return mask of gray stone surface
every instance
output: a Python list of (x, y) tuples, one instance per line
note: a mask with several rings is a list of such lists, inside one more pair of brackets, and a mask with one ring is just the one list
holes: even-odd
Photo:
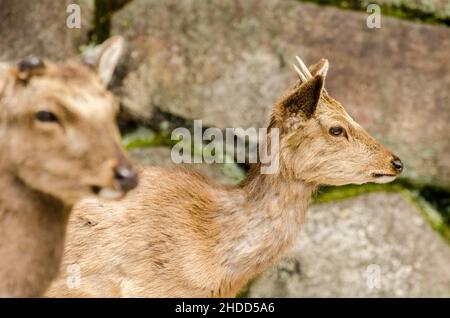
[[(149, 148), (135, 148), (130, 151), (130, 155), (135, 162), (142, 165), (156, 165), (166, 167), (175, 167), (176, 165), (171, 158), (171, 150), (167, 147), (151, 147)], [(220, 164), (204, 164), (183, 164), (184, 167), (198, 171), (212, 180), (222, 184), (231, 184), (235, 183), (235, 179), (231, 176), (226, 174), (223, 169), (224, 166)]]
[[(52, 0), (26, 1), (20, 0), (0, 0), (0, 61), (16, 60), (29, 55), (35, 55), (53, 59), (60, 60), (76, 55), (79, 51), (79, 47), (87, 42), (87, 34), (92, 14), (92, 10), (88, 4), (88, 1), (80, 0), (75, 1), (71, 0), (56, 1)], [(68, 14), (66, 11), (67, 5), (72, 3), (79, 4), (81, 8), (82, 25), (81, 29), (69, 29), (66, 25), (66, 21)]]
[[(273, 269), (264, 274), (253, 283), (249, 292), (249, 297), (450, 297), (450, 247), (424, 220), (419, 210), (400, 194), (375, 193), (340, 202), (313, 206), (308, 213), (304, 227), (295, 246), (286, 259)], [(380, 288), (368, 288), (377, 284), (375, 272), (380, 269)]]
[(450, 117), (450, 28), (383, 17), (381, 29), (367, 29), (366, 14), (286, 0), (248, 1), (155, 1), (134, 0), (114, 16), (113, 33), (125, 35), (130, 45), (130, 52), (124, 66), (128, 72), (124, 78), (123, 87), (119, 87), (126, 108), (138, 118), (150, 117), (154, 106), (191, 119), (203, 119), (207, 126), (234, 127), (265, 126), (270, 108), (295, 78), (290, 66), (296, 54), (311, 63), (326, 56), (331, 64), (327, 86), (332, 95), (342, 102), (355, 119), (400, 156), (406, 164), (405, 176), (420, 182), (450, 186), (450, 125)]

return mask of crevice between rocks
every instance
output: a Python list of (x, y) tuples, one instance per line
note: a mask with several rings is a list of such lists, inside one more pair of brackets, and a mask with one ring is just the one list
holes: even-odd
[(101, 43), (110, 37), (111, 29), (111, 20), (113, 13), (119, 10), (124, 7), (128, 3), (132, 0), (94, 0), (94, 6), (93, 29), (90, 34), (89, 42), (95, 44), (99, 44)]
[[(403, 3), (398, 5), (390, 4), (378, 4), (381, 10), (381, 14), (392, 17), (413, 21), (419, 21), (430, 24), (450, 26), (450, 16), (446, 15), (440, 15), (436, 13), (419, 8), (408, 6)], [(367, 5), (372, 2), (367, 2), (359, 0), (344, 0), (346, 1), (338, 0), (297, 0), (300, 2), (305, 2), (314, 3), (320, 5), (331, 6), (346, 10), (362, 11), (366, 13)]]

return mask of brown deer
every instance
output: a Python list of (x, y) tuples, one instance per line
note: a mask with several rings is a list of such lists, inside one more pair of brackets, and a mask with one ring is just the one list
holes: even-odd
[(136, 190), (121, 202), (110, 203), (93, 200), (83, 202), (76, 208), (77, 212), (70, 222), (68, 243), (63, 262), (65, 268), (73, 263), (80, 267), (80, 288), (69, 288), (66, 282), (70, 277), (62, 274), (50, 288), (48, 296), (71, 297), (226, 297), (235, 296), (249, 280), (276, 262), (292, 244), (298, 235), (306, 213), (309, 199), (318, 185), (341, 185), (355, 183), (376, 182), (380, 183), (392, 181), (401, 173), (403, 166), (400, 160), (373, 138), (351, 118), (337, 101), (330, 97), (324, 87), (329, 61), (322, 59), (309, 70), (299, 59), (301, 70), (296, 68), (301, 80), (273, 107), (268, 131), (279, 129), (279, 168), (275, 174), (261, 174), (260, 163), (255, 164), (246, 179), (237, 186), (221, 186), (194, 172), (180, 168), (171, 170), (157, 167), (145, 167), (140, 172), (141, 183)]
[(137, 185), (137, 175), (120, 145), (119, 133), (115, 123), (115, 116), (118, 109), (118, 102), (106, 88), (122, 50), (123, 42), (122, 38), (112, 38), (86, 54), (83, 61), (77, 59), (63, 63), (55, 63), (34, 57), (24, 59), (17, 64), (0, 62), (0, 272), (0, 297), (34, 297), (42, 295), (56, 276), (62, 257), (68, 218), (73, 205), (81, 198), (94, 195), (104, 198), (119, 199)]

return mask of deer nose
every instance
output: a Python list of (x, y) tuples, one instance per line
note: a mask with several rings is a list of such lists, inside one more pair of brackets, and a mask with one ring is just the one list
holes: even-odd
[(397, 173), (401, 173), (403, 170), (404, 166), (402, 162), (399, 157), (394, 156), (391, 162), (394, 168), (397, 172)]
[(138, 183), (138, 176), (136, 172), (132, 168), (125, 166), (119, 166), (114, 169), (114, 177), (116, 181), (117, 181), (119, 185), (121, 190), (126, 192), (136, 187)]

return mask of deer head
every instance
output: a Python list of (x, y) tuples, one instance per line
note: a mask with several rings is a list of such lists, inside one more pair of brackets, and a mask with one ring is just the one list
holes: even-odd
[(309, 70), (297, 56), (299, 67), (294, 65), (296, 71), (299, 76), (299, 81), (282, 99), (275, 107), (272, 114), (270, 127), (277, 127), (280, 131), (280, 161), (281, 173), (290, 178), (300, 179), (309, 183), (330, 185), (359, 184), (367, 182), (383, 183), (392, 181), (403, 171), (403, 165), (400, 159), (373, 138), (357, 123), (350, 117), (340, 103), (331, 97), (324, 88), (329, 64), (327, 60), (322, 59)]
[(9, 63), (0, 64), (0, 166), (16, 176), (26, 185), (72, 204), (84, 196), (93, 194), (112, 199), (118, 199), (137, 185), (137, 175), (121, 146), (115, 119), (119, 107), (116, 99), (106, 88), (123, 49), (123, 38), (116, 37), (108, 40), (101, 45), (90, 51), (81, 59), (77, 59), (63, 63), (55, 63), (37, 58), (27, 58), (14, 65)]

